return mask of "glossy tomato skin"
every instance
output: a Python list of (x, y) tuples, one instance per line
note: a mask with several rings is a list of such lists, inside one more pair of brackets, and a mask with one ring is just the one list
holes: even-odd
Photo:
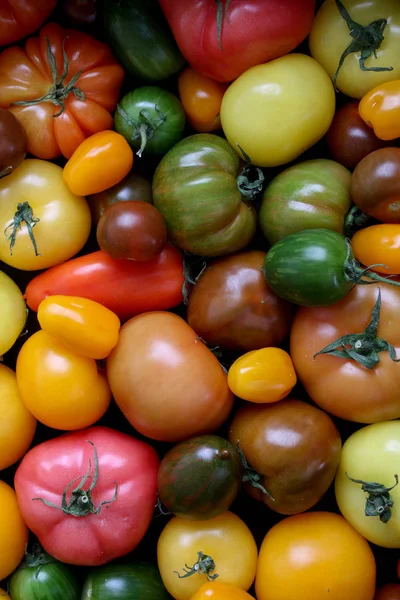
[(249, 351), (280, 344), (288, 334), (293, 315), (291, 306), (273, 293), (267, 284), (261, 270), (265, 256), (263, 251), (248, 251), (214, 261), (200, 276), (189, 297), (187, 318), (189, 324), (207, 343), (234, 350)]
[(226, 374), (217, 359), (187, 323), (175, 314), (160, 311), (146, 313), (133, 318), (121, 328), (119, 342), (107, 360), (107, 376), (115, 400), (127, 419), (140, 433), (152, 439), (173, 442), (184, 440), (196, 435), (214, 432), (227, 418), (233, 405), (233, 396), (228, 387)]
[[(327, 355), (313, 356), (327, 345), (344, 335), (354, 333), (361, 333), (371, 320), (371, 314), (377, 299), (378, 291), (376, 285), (368, 286), (358, 286), (341, 301), (331, 306), (302, 308), (298, 310), (291, 331), (291, 354), (298, 377), (313, 401), (321, 408), (329, 413), (344, 419), (361, 423), (372, 423), (400, 417), (400, 404), (397, 390), (400, 383), (400, 374), (397, 363), (392, 361), (386, 351), (379, 354), (380, 363), (372, 370), (367, 369), (354, 361)], [(381, 313), (377, 336), (386, 340), (396, 348), (397, 356), (400, 356), (400, 332), (397, 326), (397, 316), (400, 293), (398, 288), (383, 283), (378, 285), (381, 291)]]
[(154, 310), (166, 310), (180, 304), (183, 300), (182, 289), (184, 282), (182, 254), (168, 243), (159, 256), (152, 260), (144, 262), (115, 260), (101, 251), (92, 253), (79, 257), (48, 270), (32, 279), (28, 285), (25, 293), (28, 306), (36, 312), (41, 301), (48, 296), (58, 294), (84, 297), (96, 301), (116, 313), (121, 320), (126, 320), (138, 313)]
[(94, 24), (98, 15), (98, 6), (96, 6), (97, 0), (65, 0), (64, 10), (65, 16), (69, 19), (76, 25), (89, 27), (90, 25)]
[(0, 572), (1, 581), (7, 577), (16, 569), (23, 557), (28, 541), (28, 530), (22, 515), (15, 491), (8, 485), (4, 482), (0, 480), (0, 553), (1, 557)]
[(0, 8), (0, 21), (2, 25), (0, 36), (0, 46), (5, 46), (15, 42), (31, 34), (41, 26), (51, 13), (56, 6), (57, 0), (4, 0)]
[(116, 106), (124, 73), (123, 69), (115, 60), (108, 46), (83, 32), (63, 28), (52, 22), (42, 28), (39, 36), (28, 39), (24, 49), (16, 46), (6, 49), (0, 56), (0, 106), (7, 108), (14, 102), (31, 101), (48, 94), (53, 86), (53, 78), (48, 60), (47, 37), (56, 61), (58, 78), (64, 71), (62, 45), (65, 38), (65, 49), (69, 63), (66, 84), (80, 71), (83, 71), (73, 86), (81, 91), (77, 96), (72, 92), (67, 94), (61, 83), (58, 98), (66, 95), (64, 112), (56, 117), (62, 106), (46, 101), (28, 106), (13, 106), (10, 110), (20, 120), (26, 131), (28, 138), (28, 152), (39, 158), (52, 159), (62, 154), (68, 159), (85, 138), (97, 132), (112, 128), (113, 120), (110, 113)]
[[(25, 521), (38, 538), (41, 545), (51, 556), (65, 563), (86, 566), (98, 566), (124, 555), (133, 550), (145, 534), (151, 520), (156, 500), (156, 481), (159, 461), (155, 450), (147, 444), (123, 433), (104, 427), (95, 427), (64, 435), (39, 444), (26, 454), (15, 474), (15, 487), (19, 505)], [(92, 477), (94, 477), (94, 446), (97, 452), (99, 478), (90, 496), (96, 508), (101, 502), (112, 500), (118, 484), (116, 500), (100, 509), (99, 513), (79, 517), (68, 515), (33, 498), (41, 497), (60, 506), (62, 494), (69, 482), (76, 478), (82, 478), (88, 470), (90, 459)]]
[(390, 141), (400, 137), (400, 128), (398, 124), (400, 115), (400, 80), (390, 81), (380, 85), (368, 92), (362, 99), (359, 106), (359, 112), (360, 116), (368, 126), (372, 128), (376, 136), (382, 140)]
[(378, 265), (370, 268), (379, 273), (395, 275), (400, 275), (400, 223), (396, 224), (383, 224), (373, 225), (364, 229), (359, 230), (352, 238), (352, 245), (355, 257), (364, 265)]
[(253, 597), (243, 590), (234, 585), (218, 582), (211, 582), (205, 584), (192, 596), (191, 600), (210, 600), (208, 599), (217, 600), (254, 600)]
[(0, 177), (10, 174), (22, 161), (25, 158), (27, 146), (27, 136), (23, 127), (16, 117), (8, 110), (0, 107)]
[(27, 308), (20, 289), (12, 279), (2, 271), (0, 271), (0, 303), (2, 318), (0, 321), (0, 356), (10, 350), (22, 332), (27, 318)]
[(291, 597), (300, 600), (320, 600), (324, 598), (335, 600), (374, 600), (376, 567), (374, 556), (367, 542), (339, 515), (327, 512), (309, 512), (304, 514), (288, 517), (271, 528), (264, 539), (260, 551), (256, 580), (256, 590), (257, 600), (286, 600)]
[(195, 520), (200, 520), (212, 518), (227, 510), (235, 499), (241, 487), (242, 473), (242, 464), (237, 450), (226, 440), (218, 436), (204, 435), (182, 442), (167, 452), (161, 462), (158, 477), (158, 494), (163, 505), (175, 515)]
[(385, 584), (377, 589), (376, 593), (373, 600), (400, 600), (400, 584)]
[(341, 448), (340, 436), (331, 418), (324, 412), (302, 401), (292, 398), (288, 398), (276, 403), (265, 405), (247, 405), (239, 408), (229, 428), (229, 439), (233, 445), (239, 444), (250, 466), (261, 475), (260, 482), (270, 496), (246, 482), (246, 491), (258, 500), (263, 502), (270, 508), (282, 514), (297, 514), (313, 507), (323, 496), (333, 481), (338, 465)]
[(220, 117), (220, 110), (223, 96), (227, 88), (227, 85), (216, 81), (199, 73), (190, 67), (188, 67), (179, 74), (178, 83), (179, 95), (188, 120), (192, 128), (199, 132), (210, 132), (221, 128)]
[(351, 205), (350, 191), (351, 175), (349, 171), (341, 165), (333, 161), (325, 159), (316, 159), (299, 163), (283, 171), (271, 181), (264, 192), (259, 217), (260, 225), (266, 238), (271, 245), (290, 234), (302, 230), (316, 228), (324, 228), (343, 233), (344, 219)]
[(374, 151), (363, 159), (357, 166), (352, 176), (351, 193), (354, 203), (365, 213), (385, 223), (400, 223), (400, 148), (388, 147)]
[(287, 54), (303, 41), (310, 31), (314, 15), (315, 0), (306, 0), (300, 5), (294, 0), (266, 2), (262, 0), (247, 0), (243, 2), (233, 2), (226, 8), (222, 21), (220, 43), (218, 39), (217, 16), (217, 7), (213, 0), (197, 0), (188, 4), (185, 0), (161, 0), (160, 4), (181, 50), (189, 64), (203, 75), (222, 82), (230, 82), (250, 68)]

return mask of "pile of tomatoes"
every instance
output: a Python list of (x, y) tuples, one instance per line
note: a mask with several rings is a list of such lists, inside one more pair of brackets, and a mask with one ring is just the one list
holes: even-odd
[(10, 0), (1, 1), (0, 16), (0, 598), (20, 600), (400, 600), (400, 553), (400, 3), (396, 0)]

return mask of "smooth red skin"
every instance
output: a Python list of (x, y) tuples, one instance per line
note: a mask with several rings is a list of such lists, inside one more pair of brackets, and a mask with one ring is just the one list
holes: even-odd
[(372, 152), (388, 145), (389, 143), (381, 140), (375, 135), (373, 129), (369, 127), (360, 117), (358, 109), (359, 104), (356, 100), (346, 104), (337, 111), (326, 137), (328, 145), (332, 158), (347, 168), (353, 170), (362, 159)]
[[(44, 550), (56, 559), (70, 564), (86, 566), (98, 566), (131, 552), (144, 536), (151, 522), (156, 499), (159, 459), (154, 449), (148, 444), (125, 434), (105, 427), (94, 427), (57, 437), (36, 446), (26, 454), (16, 472), (14, 482), (19, 506), (26, 524), (37, 537)], [(93, 448), (86, 440), (93, 442), (97, 450), (99, 463), (99, 479), (91, 495), (96, 508), (100, 502), (113, 498), (116, 481), (119, 485), (117, 499), (107, 507), (103, 507), (98, 515), (92, 514), (82, 517), (70, 516), (33, 498), (41, 497), (59, 506), (63, 491), (70, 481), (85, 474), (91, 459), (93, 472)]]
[(117, 314), (119, 318), (123, 321), (143, 312), (169, 309), (180, 304), (183, 300), (182, 287), (184, 283), (182, 252), (168, 243), (159, 256), (150, 261), (142, 262), (113, 259), (103, 252), (99, 251), (76, 258), (49, 269), (32, 279), (26, 288), (25, 295), (28, 306), (36, 312), (41, 301), (49, 295), (81, 296), (99, 302)]
[(40, 27), (51, 13), (57, 4), (57, 0), (1, 0), (0, 5), (0, 46), (4, 46), (20, 40), (40, 28)]
[(16, 168), (22, 161), (25, 157), (27, 148), (27, 136), (24, 128), (17, 118), (11, 112), (4, 108), (0, 108), (0, 173), (9, 167)]
[(378, 588), (374, 597), (374, 600), (400, 600), (400, 584), (386, 584), (379, 588)]
[(168, 21), (181, 52), (192, 67), (204, 75), (221, 82), (231, 82), (245, 71), (254, 66), (285, 55), (294, 49), (305, 39), (310, 32), (314, 17), (315, 0), (239, 0), (231, 0), (228, 11), (229, 23), (223, 18), (221, 38), (222, 50), (219, 45), (217, 34), (217, 3), (213, 0), (160, 0), (160, 5)]

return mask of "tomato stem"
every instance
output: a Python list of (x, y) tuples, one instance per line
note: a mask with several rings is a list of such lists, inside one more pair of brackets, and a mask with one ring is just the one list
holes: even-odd
[(244, 472), (242, 479), (243, 484), (244, 483), (248, 482), (255, 488), (261, 491), (265, 495), (269, 497), (273, 502), (274, 500), (273, 496), (262, 486), (260, 482), (262, 477), (256, 470), (250, 467), (244, 454), (240, 446), (240, 442), (237, 442), (237, 450), (239, 454)]
[(13, 167), (11, 166), (6, 166), (0, 173), (0, 179), (5, 176), (11, 174), (12, 170), (13, 172)]
[(211, 574), (211, 572), (215, 570), (215, 563), (212, 557), (208, 555), (203, 554), (200, 550), (198, 553), (197, 562), (191, 567), (186, 564), (182, 569), (184, 573), (183, 575), (180, 575), (178, 571), (174, 571), (178, 576), (180, 578), (187, 578), (195, 574), (205, 575), (208, 581), (212, 581), (218, 578), (220, 576), (217, 574)]
[(55, 559), (45, 552), (44, 552), (39, 543), (33, 543), (31, 552), (26, 552), (24, 557), (23, 566), (29, 568), (38, 566), (48, 564), (55, 561)]
[(386, 283), (400, 288), (400, 282), (394, 281), (387, 277), (382, 277), (370, 269), (378, 266), (388, 268), (390, 268), (383, 264), (372, 264), (365, 268), (361, 267), (359, 262), (355, 259), (352, 250), (350, 240), (346, 238), (347, 254), (344, 266), (345, 279), (349, 282), (359, 285), (369, 285), (378, 282)]
[(230, 0), (225, 0), (225, 5), (224, 7), (221, 0), (215, 0), (217, 7), (217, 18), (216, 16), (217, 24), (217, 30), (218, 44), (221, 51), (223, 50), (222, 41), (221, 36), (222, 38), (222, 30), (224, 16), (228, 24), (230, 24), (229, 16), (228, 12), (229, 8)]
[(365, 516), (379, 517), (380, 521), (385, 524), (388, 523), (392, 515), (392, 507), (394, 506), (394, 502), (389, 492), (398, 485), (398, 475), (394, 474), (395, 484), (389, 488), (379, 483), (373, 482), (368, 482), (361, 480), (351, 478), (346, 471), (346, 475), (350, 481), (357, 484), (361, 484), (361, 489), (368, 494), (366, 501), (365, 512)]
[(140, 139), (141, 144), (139, 150), (136, 152), (137, 156), (141, 157), (143, 152), (144, 151), (148, 141), (152, 138), (157, 128), (159, 128), (167, 119), (166, 115), (159, 109), (156, 104), (154, 108), (158, 116), (151, 114), (149, 110), (145, 109), (140, 111), (137, 119), (135, 119), (130, 115), (118, 104), (117, 109), (118, 113), (128, 126), (132, 128), (131, 140), (135, 141)]
[(346, 215), (344, 223), (344, 233), (347, 238), (351, 238), (357, 231), (366, 227), (368, 223), (372, 218), (371, 216), (364, 213), (356, 206), (353, 206)]
[(41, 219), (34, 217), (32, 208), (27, 201), (22, 203), (18, 203), (17, 210), (14, 215), (12, 222), (5, 228), (4, 233), (7, 237), (8, 230), (12, 228), (10, 235), (8, 235), (7, 239), (10, 243), (10, 255), (12, 255), (13, 248), (16, 242), (16, 235), (19, 228), (25, 223), (28, 231), (28, 234), (32, 243), (36, 256), (41, 256), (38, 252), (37, 246), (33, 231), (33, 228)]
[(259, 168), (252, 165), (250, 157), (239, 144), (236, 144), (245, 160), (246, 164), (240, 174), (236, 179), (239, 191), (244, 201), (248, 200), (253, 201), (263, 190), (265, 179), (263, 171)]

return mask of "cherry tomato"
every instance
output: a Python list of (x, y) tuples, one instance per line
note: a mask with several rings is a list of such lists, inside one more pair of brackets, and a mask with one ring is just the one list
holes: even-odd
[(119, 202), (109, 207), (100, 219), (97, 228), (97, 240), (100, 247), (103, 251), (113, 258), (118, 259), (122, 258), (141, 261), (151, 260), (160, 254), (167, 241), (167, 228), (162, 214), (151, 204), (141, 201), (132, 201), (130, 202)]
[(70, 190), (75, 194), (84, 196), (101, 192), (120, 182), (129, 172), (133, 164), (133, 152), (125, 138), (114, 131), (107, 130), (95, 134), (84, 140), (77, 148), (64, 167), (63, 178)]
[(400, 600), (400, 584), (386, 584), (377, 589), (373, 600)]
[(28, 530), (23, 520), (17, 501), (16, 495), (13, 489), (3, 481), (0, 481), (0, 581), (9, 576), (17, 567), (23, 557), (28, 540)]
[(17, 118), (9, 111), (0, 107), (0, 178), (11, 173), (22, 161), (25, 157), (27, 149), (27, 136), (25, 130)]
[(62, 341), (70, 350), (86, 357), (96, 359), (105, 359), (117, 343), (119, 335), (120, 321), (116, 314), (97, 302), (84, 298), (72, 296), (59, 296), (49, 296), (40, 303), (38, 310), (37, 317), (42, 330)]
[(196, 131), (201, 132), (210, 132), (221, 128), (220, 115), (220, 110), (223, 96), (228, 86), (199, 73), (191, 67), (187, 67), (180, 75), (178, 81), (178, 88), (181, 101), (191, 127)]
[(245, 354), (236, 360), (231, 366), (228, 373), (228, 384), (232, 392), (237, 396), (245, 400), (258, 403), (264, 403), (275, 402), (287, 396), (296, 383), (297, 379), (291, 358), (283, 349), (270, 347), (252, 351)]
[(360, 103), (359, 108), (360, 117), (372, 128), (375, 134), (379, 139), (389, 141), (400, 137), (400, 78), (377, 86), (365, 94)]
[(97, 370), (96, 360), (73, 353), (63, 342), (43, 331), (38, 331), (25, 342), (18, 355), (16, 370), (18, 387), (22, 400), (30, 412), (41, 422), (49, 427), (64, 430), (72, 430), (81, 429), (94, 423), (106, 412), (111, 398), (111, 394), (105, 376)]
[(352, 237), (352, 246), (355, 257), (364, 265), (373, 265), (378, 264), (384, 266), (374, 266), (370, 268), (377, 272), (387, 274), (400, 274), (400, 224), (378, 224), (360, 230)]
[(204, 584), (192, 597), (191, 600), (206, 600), (210, 599), (215, 600), (255, 600), (249, 594), (239, 587), (229, 584), (216, 581)]
[(1, 315), (0, 322), (0, 357), (11, 348), (21, 333), (25, 324), (27, 315), (26, 305), (20, 290), (10, 277), (0, 270), (0, 311)]

